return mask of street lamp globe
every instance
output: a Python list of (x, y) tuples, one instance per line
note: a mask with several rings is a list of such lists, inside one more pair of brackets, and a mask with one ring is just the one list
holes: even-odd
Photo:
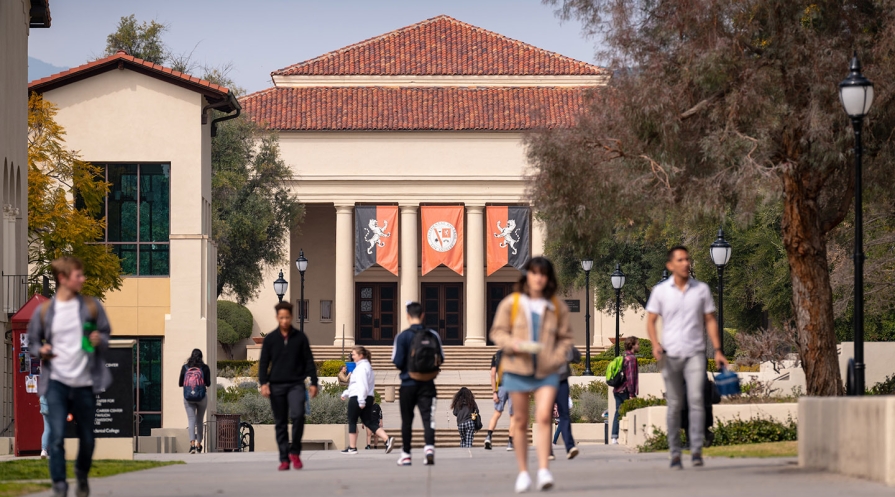
[(585, 259), (581, 261), (581, 266), (584, 271), (588, 272), (592, 270), (593, 264), (593, 260), (591, 259)]
[(307, 269), (308, 265), (308, 261), (303, 254), (303, 250), (300, 250), (300, 256), (296, 259), (295, 263), (298, 270), (303, 275)]
[(615, 270), (611, 275), (611, 284), (615, 290), (621, 290), (625, 284), (626, 278), (625, 274), (620, 270), (620, 264), (618, 264)]
[(288, 282), (284, 278), (283, 272), (284, 271), (280, 270), (278, 278), (273, 282), (274, 290), (281, 302), (286, 293), (288, 286)]
[(729, 261), (731, 256), (731, 245), (723, 238), (723, 229), (719, 227), (717, 238), (710, 247), (710, 255), (715, 265), (720, 268), (725, 267)]
[(850, 72), (846, 79), (839, 84), (840, 99), (846, 113), (853, 119), (863, 118), (868, 113), (874, 98), (874, 91), (873, 84), (861, 74), (861, 65), (855, 52), (850, 64)]

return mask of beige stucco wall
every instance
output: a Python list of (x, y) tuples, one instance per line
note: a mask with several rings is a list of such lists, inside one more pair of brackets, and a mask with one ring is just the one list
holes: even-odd
[[(164, 81), (126, 69), (110, 71), (46, 92), (44, 97), (60, 107), (56, 120), (67, 130), (67, 146), (80, 151), (83, 159), (97, 163), (126, 162), (170, 162), (170, 278), (132, 278), (121, 291), (109, 293), (108, 300), (119, 317), (132, 316), (136, 307), (137, 318), (146, 317), (147, 323), (139, 325), (139, 330), (164, 331), (163, 360), (163, 427), (186, 427), (186, 415), (182, 407), (182, 391), (175, 380), (183, 363), (193, 348), (203, 349), (206, 360), (213, 368), (216, 360), (216, 290), (215, 247), (211, 241), (207, 217), (210, 195), (210, 124), (201, 125), (202, 110), (206, 102), (202, 95)], [(168, 288), (167, 312), (163, 312), (163, 295), (156, 294), (166, 283), (151, 280), (166, 280)], [(213, 384), (209, 397), (209, 412), (213, 412), (215, 396)]]
[(165, 336), (165, 315), (170, 312), (170, 279), (163, 277), (123, 277), (121, 289), (109, 293), (104, 301), (104, 305), (112, 327), (113, 335), (124, 336)]

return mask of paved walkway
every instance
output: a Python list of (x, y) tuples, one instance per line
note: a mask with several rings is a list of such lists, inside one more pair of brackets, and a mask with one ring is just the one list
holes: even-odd
[[(93, 496), (118, 496), (151, 497), (281, 495), (422, 496), (512, 496), (516, 472), (513, 454), (502, 450), (486, 451), (480, 448), (473, 449), (471, 458), (467, 449), (439, 449), (435, 467), (424, 467), (419, 453), (412, 467), (396, 467), (397, 454), (361, 454), (349, 456), (333, 451), (313, 451), (304, 453), (305, 470), (300, 471), (276, 472), (277, 456), (272, 453), (205, 454), (191, 456), (165, 455), (139, 455), (140, 459), (184, 459), (186, 464), (93, 480)], [(665, 454), (632, 454), (619, 447), (600, 445), (582, 445), (582, 455), (571, 462), (560, 458), (551, 465), (558, 484), (551, 494), (569, 496), (628, 495), (672, 497), (716, 496), (734, 497), (779, 496), (841, 497), (892, 496), (892, 490), (879, 484), (824, 473), (808, 472), (798, 469), (793, 459), (730, 459), (708, 458), (706, 468), (670, 472)]]

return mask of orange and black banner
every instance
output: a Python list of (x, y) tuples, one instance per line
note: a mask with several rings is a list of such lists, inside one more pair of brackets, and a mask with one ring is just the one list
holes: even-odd
[(441, 264), (446, 266), (461, 275), (464, 275), (464, 206), (421, 206), (422, 246), (422, 274), (425, 275)]
[(398, 206), (355, 206), (356, 219), (355, 228), (356, 232), (355, 237), (356, 244), (355, 257), (355, 275), (359, 274), (374, 264), (378, 264), (393, 274), (398, 275)]
[(521, 206), (487, 206), (486, 211), (487, 266), (487, 272), (489, 276), (504, 266), (509, 265), (521, 270), (530, 258), (531, 235), (530, 208)]

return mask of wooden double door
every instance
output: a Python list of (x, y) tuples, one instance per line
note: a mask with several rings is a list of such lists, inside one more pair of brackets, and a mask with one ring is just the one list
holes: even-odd
[(356, 302), (355, 337), (356, 343), (360, 345), (392, 345), (394, 338), (399, 332), (400, 316), (397, 303), (397, 283), (356, 283), (355, 304)]
[(425, 314), (424, 319), (424, 325), (435, 330), (440, 334), (443, 345), (463, 345), (464, 335), (463, 323), (464, 319), (463, 308), (464, 295), (463, 290), (463, 283), (423, 283), (421, 289), (422, 303)]
[(490, 336), (490, 331), (493, 324), (497, 309), (500, 303), (504, 298), (512, 293), (515, 283), (511, 282), (489, 282), (487, 285), (487, 326), (486, 332), (487, 340), (487, 345), (493, 345)]

